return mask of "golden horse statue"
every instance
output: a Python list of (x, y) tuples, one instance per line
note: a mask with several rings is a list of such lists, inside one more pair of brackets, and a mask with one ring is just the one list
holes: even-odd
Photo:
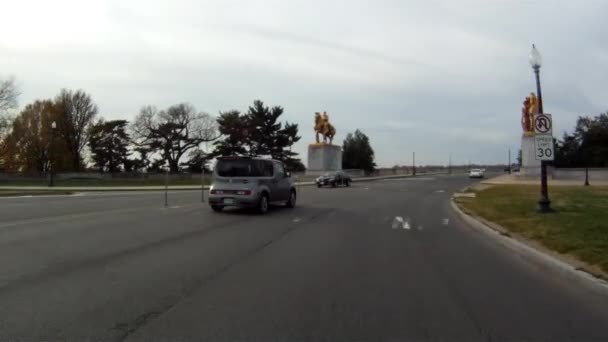
[(526, 97), (523, 103), (522, 112), (522, 117), (521, 121), (523, 130), (525, 135), (530, 136), (534, 134), (534, 128), (533, 124), (534, 120), (534, 114), (538, 114), (539, 110), (538, 105), (538, 99), (534, 93), (530, 93), (530, 95)]
[(315, 124), (314, 129), (316, 133), (316, 142), (320, 144), (319, 134), (322, 134), (323, 138), (323, 143), (326, 143), (329, 139), (329, 144), (332, 144), (336, 131), (329, 121), (329, 118), (326, 112), (321, 113), (319, 112), (315, 112)]

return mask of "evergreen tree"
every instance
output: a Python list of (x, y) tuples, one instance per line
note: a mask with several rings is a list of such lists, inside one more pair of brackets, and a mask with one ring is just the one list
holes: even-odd
[(89, 133), (89, 145), (91, 152), (91, 156), (96, 166), (101, 171), (116, 172), (120, 170), (127, 160), (128, 152), (129, 137), (126, 131), (126, 127), (128, 123), (126, 120), (114, 120), (105, 122), (101, 120), (91, 127)]
[(369, 138), (358, 129), (353, 133), (355, 134), (349, 133), (343, 143), (343, 152), (342, 169), (362, 169), (368, 174), (375, 170), (376, 165), (374, 161), (374, 152), (369, 142)]
[(248, 155), (248, 151), (246, 147), (247, 135), (246, 117), (236, 110), (221, 113), (217, 119), (218, 130), (221, 136), (222, 137), (213, 143), (215, 147), (213, 154), (215, 156), (231, 156)]

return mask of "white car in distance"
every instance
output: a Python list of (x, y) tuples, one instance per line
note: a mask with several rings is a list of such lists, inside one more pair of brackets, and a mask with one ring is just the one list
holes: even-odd
[(484, 171), (480, 169), (471, 169), (469, 173), (469, 178), (484, 178)]

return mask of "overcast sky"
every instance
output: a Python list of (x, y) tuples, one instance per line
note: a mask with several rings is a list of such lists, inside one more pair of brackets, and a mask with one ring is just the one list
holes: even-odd
[(215, 115), (220, 111), (234, 109), (245, 111), (255, 98), (285, 108), (284, 120), (299, 123), (302, 140), (294, 148), (306, 163), (307, 145), (313, 141), (313, 112), (326, 110), (337, 131), (336, 141), (340, 144), (347, 133), (359, 128), (369, 136), (379, 165), (410, 164), (413, 150), (418, 164), (447, 163), (450, 152), (454, 163), (479, 162), (506, 162), (508, 149), (519, 150), (521, 131), (520, 118), (522, 98), (535, 89), (533, 73), (527, 61), (532, 42), (536, 44), (544, 58), (541, 73), (545, 112), (553, 113), (556, 136), (573, 127), (577, 116), (608, 111), (608, 20), (608, 1), (598, 0), (458, 0), (314, 1), (194, 0), (152, 1), (52, 0), (3, 1), (0, 14), (0, 75), (15, 75), (22, 91), (21, 107), (35, 99), (55, 97), (60, 88), (83, 89), (91, 94), (105, 119), (133, 119), (142, 105), (151, 104), (162, 108), (178, 102), (190, 102), (200, 110)]

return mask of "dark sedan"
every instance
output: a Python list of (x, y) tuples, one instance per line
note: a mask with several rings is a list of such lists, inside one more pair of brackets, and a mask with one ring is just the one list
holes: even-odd
[(316, 179), (316, 183), (319, 188), (326, 185), (330, 185), (335, 188), (337, 185), (344, 185), (348, 187), (352, 181), (352, 179), (349, 175), (342, 171), (334, 171), (332, 172), (328, 172), (322, 175)]

